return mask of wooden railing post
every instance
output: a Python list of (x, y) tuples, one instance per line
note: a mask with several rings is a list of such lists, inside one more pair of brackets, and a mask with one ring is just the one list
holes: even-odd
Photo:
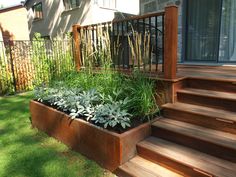
[(74, 50), (74, 52), (73, 50), (75, 59), (76, 70), (79, 71), (81, 67), (81, 57), (80, 42), (80, 35), (79, 33), (80, 25), (73, 25), (72, 29), (73, 33)]
[(174, 79), (176, 78), (177, 66), (177, 56), (178, 36), (178, 7), (176, 6), (169, 6), (165, 8), (165, 12), (164, 33), (164, 75), (165, 79)]

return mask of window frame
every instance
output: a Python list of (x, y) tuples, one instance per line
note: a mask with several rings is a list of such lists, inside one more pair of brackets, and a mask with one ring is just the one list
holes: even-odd
[(155, 1), (151, 1), (147, 3), (144, 3), (143, 5), (143, 9), (144, 13), (152, 13), (157, 11), (157, 3), (158, 5), (157, 1), (153, 0)]
[(72, 9), (79, 8), (81, 5), (82, 1), (80, 0), (75, 0), (76, 2), (75, 3), (75, 7), (72, 3), (71, 0), (63, 0), (63, 4), (64, 4), (65, 11), (74, 10)]
[[(43, 18), (43, 3), (41, 2), (39, 2), (35, 4), (32, 6), (32, 9), (34, 17), (34, 21), (42, 20)], [(42, 12), (37, 16), (36, 15), (36, 11), (35, 10), (37, 6), (38, 6), (41, 5), (41, 9), (39, 10), (42, 10), (38, 12)]]
[[(97, 0), (96, 2), (100, 8), (109, 9), (113, 10), (117, 10), (117, 0)], [(114, 1), (114, 7), (104, 5), (106, 4), (104, 1)], [(111, 4), (110, 2), (108, 3)]]

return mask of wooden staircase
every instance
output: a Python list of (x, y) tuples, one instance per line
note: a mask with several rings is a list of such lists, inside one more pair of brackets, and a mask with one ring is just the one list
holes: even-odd
[(163, 105), (163, 116), (157, 121), (152, 124), (152, 135), (146, 139), (137, 144), (137, 156), (119, 167), (117, 171), (118, 176), (129, 176), (146, 177), (163, 176), (167, 177), (172, 176), (207, 177), (211, 176), (224, 177), (236, 177), (236, 86), (234, 82), (228, 81), (208, 79), (199, 79), (189, 78), (185, 80), (185, 87), (176, 91), (176, 102), (171, 104), (170, 103)]

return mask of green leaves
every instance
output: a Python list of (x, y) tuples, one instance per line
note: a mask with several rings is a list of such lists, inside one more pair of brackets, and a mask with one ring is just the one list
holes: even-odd
[(131, 100), (128, 105), (128, 109), (132, 112), (135, 117), (138, 117), (142, 119), (146, 119), (145, 118), (149, 120), (158, 113), (159, 113), (159, 108), (157, 104), (155, 99), (155, 95), (157, 91), (155, 89), (155, 84), (153, 80), (147, 78), (142, 74), (138, 72), (134, 72), (131, 79), (130, 80), (129, 84), (126, 85), (128, 86), (124, 88), (125, 92), (129, 93), (129, 98), (130, 96)]
[(92, 120), (96, 123), (103, 124), (104, 128), (107, 128), (108, 126), (112, 127), (119, 126), (119, 125), (124, 129), (131, 126), (130, 125), (131, 121), (130, 120), (132, 115), (127, 112), (127, 110), (122, 110), (120, 107), (120, 103), (118, 102), (112, 102), (114, 103), (110, 103), (102, 105), (97, 106), (96, 109), (94, 117), (90, 120)]
[(129, 101), (128, 97), (123, 100), (118, 100), (119, 92), (113, 92), (116, 96), (117, 101), (113, 100), (113, 97), (109, 95), (107, 97), (103, 94), (98, 93), (94, 88), (88, 91), (82, 91), (79, 89), (70, 89), (63, 87), (54, 88), (54, 87), (47, 88), (45, 87), (38, 87), (35, 91), (35, 95), (37, 100), (41, 102), (46, 102), (54, 106), (58, 109), (63, 111), (68, 112), (72, 119), (79, 117), (85, 117), (87, 121), (91, 121), (97, 124), (101, 124), (104, 128), (120, 126), (124, 129), (130, 126), (130, 118), (133, 116), (124, 109)]
[(125, 129), (131, 126), (134, 116), (137, 121), (141, 122), (145, 119), (149, 120), (159, 113), (159, 109), (155, 99), (156, 96), (155, 83), (141, 74), (136, 72), (129, 77), (117, 73), (105, 71), (107, 73), (91, 74), (84, 72), (74, 73), (64, 76), (60, 82), (54, 82), (51, 87), (40, 87), (35, 90), (37, 101), (46, 102), (54, 106), (58, 109), (68, 113), (73, 118), (77, 118), (82, 117), (89, 121), (104, 127), (105, 128)]

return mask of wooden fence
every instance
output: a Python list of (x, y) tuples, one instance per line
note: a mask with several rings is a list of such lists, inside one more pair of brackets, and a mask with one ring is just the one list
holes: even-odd
[(8, 94), (25, 91), (33, 89), (35, 85), (50, 81), (51, 78), (58, 76), (62, 73), (69, 71), (74, 70), (73, 44), (71, 40), (62, 40), (58, 41), (44, 40), (35, 40), (31, 41), (10, 41), (0, 42), (0, 95), (4, 94)]

